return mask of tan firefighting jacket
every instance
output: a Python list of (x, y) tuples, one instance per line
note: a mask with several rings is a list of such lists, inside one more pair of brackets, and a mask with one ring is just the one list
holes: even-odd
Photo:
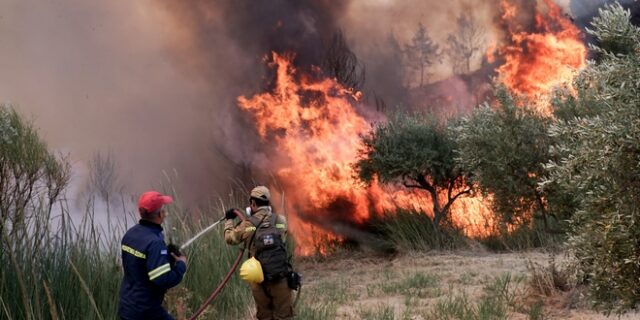
[[(244, 244), (248, 246), (257, 227), (248, 220), (244, 220), (236, 226), (234, 226), (234, 220), (227, 220), (225, 223), (224, 237), (227, 244), (236, 245), (244, 242)], [(266, 226), (271, 223), (271, 207), (268, 206), (260, 207), (251, 215), (263, 220), (262, 224)], [(276, 224), (276, 228), (280, 231), (283, 242), (286, 241), (287, 225), (286, 218), (281, 215), (277, 215)], [(255, 256), (255, 239), (249, 249), (250, 256)]]

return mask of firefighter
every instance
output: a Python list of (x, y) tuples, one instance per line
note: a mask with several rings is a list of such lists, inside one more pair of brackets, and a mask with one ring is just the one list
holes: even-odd
[[(261, 283), (252, 282), (243, 277), (243, 270), (241, 270), (241, 276), (250, 283), (252, 293), (257, 309), (256, 319), (263, 320), (290, 319), (294, 316), (292, 289), (288, 286), (287, 273), (291, 270), (287, 257), (286, 247), (283, 243), (286, 239), (286, 220), (283, 216), (273, 213), (270, 204), (270, 194), (269, 189), (263, 186), (258, 186), (251, 190), (249, 202), (250, 206), (247, 210), (249, 217), (245, 217), (238, 209), (230, 209), (224, 214), (227, 219), (225, 223), (224, 236), (226, 242), (231, 245), (243, 244), (248, 247), (250, 257), (256, 257), (262, 264), (259, 276)], [(240, 216), (242, 220), (236, 227), (233, 220)], [(274, 234), (269, 234), (269, 230), (274, 230)], [(270, 245), (265, 247), (262, 241)], [(256, 237), (256, 234), (261, 234), (261, 237)]]
[(141, 218), (138, 224), (129, 229), (124, 236), (121, 242), (124, 276), (121, 286), (118, 313), (121, 320), (170, 320), (174, 319), (162, 306), (163, 299), (166, 291), (180, 283), (187, 269), (187, 258), (178, 252), (169, 252), (164, 240), (162, 224), (166, 216), (166, 205), (172, 203), (172, 198), (155, 191), (150, 191), (142, 194), (138, 202), (139, 213)]

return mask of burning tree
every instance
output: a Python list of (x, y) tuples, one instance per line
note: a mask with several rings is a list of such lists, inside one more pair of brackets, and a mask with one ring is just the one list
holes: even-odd
[(506, 86), (511, 92), (528, 96), (531, 100), (538, 99), (543, 102), (535, 107), (541, 112), (547, 115), (551, 113), (547, 99), (554, 88), (572, 80), (578, 71), (585, 66), (587, 50), (580, 31), (562, 12), (561, 8), (552, 0), (544, 0), (539, 4), (544, 4), (547, 10), (543, 12), (538, 8), (535, 17), (535, 23), (532, 30), (524, 29), (518, 24), (512, 25), (511, 21), (517, 20), (519, 10), (512, 2), (506, 1), (501, 2), (503, 14), (500, 18), (507, 27), (508, 41), (497, 48), (497, 53), (505, 62), (497, 69), (498, 80)]
[(566, 189), (576, 200), (578, 207), (570, 221), (572, 234), (570, 243), (578, 260), (583, 279), (589, 283), (594, 301), (606, 310), (633, 308), (640, 300), (640, 225), (640, 179), (640, 107), (640, 29), (629, 22), (629, 13), (617, 4), (608, 7), (594, 20), (592, 34), (607, 47), (594, 49), (602, 53), (602, 59), (596, 64), (589, 65), (575, 82), (577, 98), (567, 96), (560, 100), (579, 113), (586, 109), (582, 116), (561, 120), (551, 128), (551, 133), (560, 142), (551, 150), (561, 160), (549, 163), (550, 177), (543, 185), (556, 184)]
[(335, 32), (331, 42), (325, 54), (325, 58), (322, 69), (344, 86), (356, 90), (360, 90), (364, 84), (365, 80), (365, 69), (363, 64), (359, 62), (358, 58), (350, 49), (344, 38), (342, 31)]
[(437, 227), (446, 219), (451, 207), (455, 200), (462, 196), (470, 193), (472, 189), (465, 174), (454, 158), (455, 141), (445, 126), (429, 116), (410, 117), (406, 115), (398, 114), (386, 124), (376, 126), (369, 134), (362, 137), (364, 148), (360, 154), (360, 158), (355, 165), (358, 176), (363, 182), (370, 183), (378, 179), (383, 183), (400, 183), (407, 188), (424, 190), (429, 193), (433, 206), (433, 224)]
[(492, 206), (495, 213), (500, 215), (502, 222), (513, 225), (522, 222), (528, 222), (532, 215), (543, 220), (545, 228), (549, 230), (548, 194), (538, 188), (538, 179), (546, 174), (543, 164), (550, 160), (549, 150), (550, 140), (547, 130), (550, 120), (527, 107), (509, 95), (506, 90), (500, 89), (497, 94), (498, 106), (494, 108), (487, 104), (475, 109), (471, 115), (462, 119), (454, 128), (458, 145), (457, 154), (458, 160), (467, 172), (471, 172), (473, 180), (485, 196), (492, 195)]
[(449, 35), (447, 39), (447, 48), (446, 52), (452, 65), (453, 72), (456, 74), (465, 74), (471, 72), (471, 64), (474, 57), (481, 53), (482, 48), (484, 41), (485, 31), (476, 21), (473, 15), (467, 13), (463, 13), (457, 18), (456, 23), (457, 29), (455, 33)]
[(418, 73), (420, 78), (419, 87), (424, 86), (425, 74), (430, 67), (441, 60), (442, 53), (438, 44), (434, 42), (428, 34), (425, 27), (420, 23), (416, 32), (412, 39), (410, 44), (405, 45), (406, 62), (411, 70)]

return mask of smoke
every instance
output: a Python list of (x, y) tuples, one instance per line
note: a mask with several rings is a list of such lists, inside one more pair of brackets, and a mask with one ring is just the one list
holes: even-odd
[[(420, 23), (424, 24), (432, 38), (443, 47), (460, 13), (470, 12), (485, 29), (487, 46), (500, 40), (504, 33), (494, 20), (500, 9), (498, 0), (468, 1), (418, 1), (366, 0), (332, 1), (320, 0), (234, 1), (230, 0), (210, 1), (150, 0), (101, 2), (77, 0), (3, 0), (0, 5), (0, 100), (14, 102), (22, 113), (32, 117), (43, 135), (53, 148), (70, 153), (73, 161), (86, 162), (98, 151), (111, 151), (116, 158), (129, 191), (138, 193), (149, 187), (158, 187), (165, 171), (180, 176), (172, 181), (186, 200), (226, 193), (235, 179), (250, 181), (258, 175), (251, 168), (260, 168), (265, 177), (269, 175), (265, 152), (248, 117), (236, 107), (236, 97), (262, 91), (270, 86), (271, 76), (263, 61), (271, 51), (296, 53), (296, 66), (306, 70), (322, 64), (327, 44), (337, 30), (343, 30), (350, 47), (366, 68), (365, 96), (372, 107), (378, 99), (389, 106), (413, 104), (402, 60), (402, 49), (410, 40)], [(431, 70), (430, 81), (447, 80), (451, 75), (451, 64), (445, 59)], [(482, 69), (482, 53), (473, 61), (473, 71)], [(456, 82), (470, 83), (467, 78), (457, 78)], [(532, 1), (519, 0), (523, 7)], [(534, 16), (525, 11), (523, 19)]]
[[(374, 104), (376, 99), (382, 99), (388, 109), (402, 108), (423, 109), (425, 101), (411, 97), (423, 95), (412, 93), (410, 87), (415, 86), (405, 65), (403, 51), (417, 30), (419, 22), (424, 25), (428, 34), (440, 47), (443, 53), (446, 49), (446, 40), (456, 27), (455, 22), (459, 15), (466, 12), (471, 13), (479, 26), (483, 27), (485, 35), (484, 42), (486, 46), (497, 41), (498, 31), (493, 24), (493, 19), (497, 10), (497, 1), (488, 0), (482, 1), (377, 1), (355, 0), (350, 3), (348, 12), (341, 21), (354, 51), (366, 66), (367, 80), (365, 87), (365, 97), (369, 103)], [(435, 64), (429, 71), (427, 76), (428, 82), (447, 80), (452, 74), (451, 62), (445, 54), (440, 62)], [(478, 54), (473, 61), (473, 69), (480, 68), (482, 54)], [(465, 89), (464, 95), (468, 95)]]
[(188, 46), (177, 45), (177, 58), (180, 63), (188, 56), (192, 56), (195, 51), (205, 54), (198, 67), (199, 75), (209, 80), (221, 78), (220, 66), (217, 62), (218, 58), (226, 58), (223, 63), (233, 69), (222, 71), (236, 73), (234, 77), (223, 79), (228, 85), (244, 87), (248, 80), (255, 85), (261, 83), (263, 69), (262, 58), (273, 52), (295, 52), (297, 65), (307, 68), (312, 65), (319, 66), (322, 62), (324, 47), (338, 28), (336, 23), (347, 2), (277, 0), (268, 2), (238, 1), (227, 0), (214, 2), (202, 0), (192, 1), (166, 0), (160, 5), (175, 22), (181, 24), (193, 36)]
[(612, 4), (616, 2), (621, 4), (626, 7), (633, 5), (638, 0), (571, 0), (569, 5), (572, 17), (573, 17), (578, 25), (582, 27), (587, 26), (591, 19), (597, 15), (598, 9), (604, 7), (605, 4)]
[[(72, 162), (86, 162), (97, 151), (111, 151), (117, 159), (129, 190), (136, 193), (151, 187), (159, 187), (165, 169), (172, 177), (174, 168), (181, 176), (174, 181), (180, 189), (192, 191), (202, 195), (225, 191), (230, 183), (226, 174), (232, 166), (212, 148), (212, 138), (217, 134), (216, 125), (225, 118), (215, 112), (220, 102), (216, 97), (224, 90), (185, 72), (172, 62), (168, 39), (186, 37), (178, 26), (171, 25), (162, 11), (156, 9), (155, 1), (116, 1), (102, 2), (75, 0), (41, 1), (34, 0), (4, 0), (0, 5), (0, 101), (13, 103), (23, 115), (31, 118), (51, 147), (64, 153), (70, 153)], [(74, 177), (74, 183), (81, 183), (82, 177)]]
[[(329, 47), (342, 26), (338, 24), (349, 2), (311, 1), (298, 1), (284, 0), (265, 2), (241, 1), (189, 1), (167, 0), (159, 6), (176, 23), (185, 28), (190, 36), (186, 42), (180, 39), (171, 45), (174, 63), (183, 67), (185, 72), (199, 78), (224, 92), (217, 97), (222, 100), (216, 111), (229, 119), (221, 122), (221, 132), (231, 139), (216, 139), (215, 143), (219, 151), (227, 156), (233, 162), (246, 169), (237, 177), (247, 184), (272, 184), (272, 174), (280, 168), (272, 167), (273, 162), (268, 160), (273, 153), (272, 146), (263, 144), (256, 133), (251, 117), (237, 109), (237, 97), (265, 91), (272, 86), (273, 70), (265, 66), (265, 60), (273, 52), (295, 54), (295, 65), (305, 73), (318, 73), (318, 67), (323, 65)], [(196, 56), (197, 64), (188, 63)]]

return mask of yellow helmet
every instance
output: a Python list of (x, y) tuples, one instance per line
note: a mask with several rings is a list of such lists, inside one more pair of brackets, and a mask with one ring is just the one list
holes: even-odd
[(240, 270), (240, 278), (249, 283), (254, 283), (258, 284), (263, 282), (264, 280), (263, 270), (259, 261), (253, 257), (248, 259), (241, 265)]

